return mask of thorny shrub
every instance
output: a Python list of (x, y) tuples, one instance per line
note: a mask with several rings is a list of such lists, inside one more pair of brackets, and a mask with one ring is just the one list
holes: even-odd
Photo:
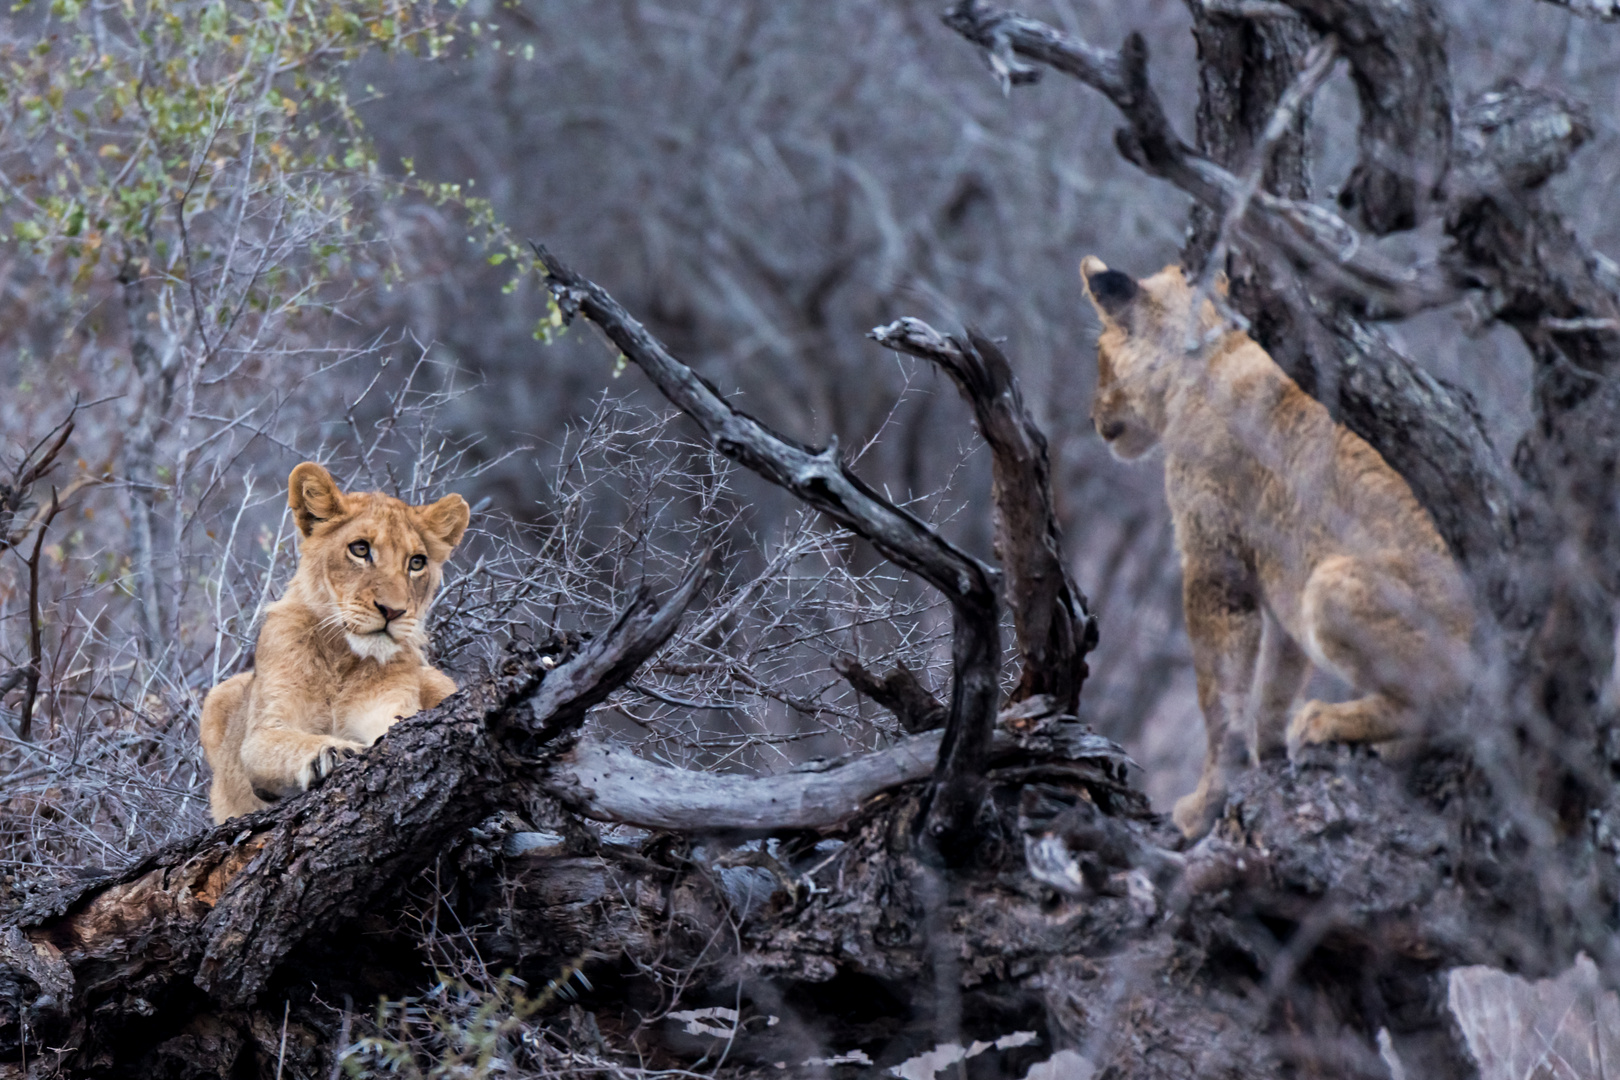
[[(849, 654), (878, 669), (901, 661), (938, 686), (946, 668), (949, 622), (933, 598), (886, 566), (859, 568), (850, 541), (805, 512), (783, 523), (753, 521), (734, 492), (735, 472), (709, 448), (679, 436), (673, 417), (604, 397), (579, 425), (533, 455), (547, 478), (545, 501), (525, 523), (479, 510), (465, 546), (451, 559), (431, 624), (435, 658), (465, 685), (489, 672), (507, 639), (600, 629), (641, 585), (665, 586), (711, 547), (716, 571), (679, 632), (627, 687), (598, 709), (594, 722), (607, 737), (633, 739), (647, 754), (674, 764), (753, 770), (879, 744), (898, 730), (889, 715), (860, 700), (828, 662)], [(190, 632), (152, 661), (110, 610), (127, 601), (123, 579), (97, 572), (107, 553), (52, 542), (45, 660), (35, 742), (0, 730), (0, 863), (9, 868), (112, 865), (205, 824), (207, 771), (196, 737), (201, 698), (210, 686), (249, 665), (257, 625), (294, 570), (297, 536), (285, 509), (284, 474), (301, 456), (321, 459), (349, 489), (380, 489), (417, 503), (466, 483), (504, 459), (443, 438), (439, 414), (461, 395), (452, 374), (423, 359), (390, 391), (377, 379), (324, 436), (267, 454), (233, 477), (231, 502), (186, 535), (195, 574), (183, 596)], [(0, 665), (15, 666), (25, 654), (28, 626), (17, 580), (0, 590)]]

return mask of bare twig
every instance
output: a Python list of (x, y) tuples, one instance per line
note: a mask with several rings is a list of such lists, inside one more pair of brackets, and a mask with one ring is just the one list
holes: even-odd
[(25, 506), (32, 486), (50, 472), (74, 431), (76, 414), (81, 406), (76, 400), (67, 416), (25, 453), (8, 482), (0, 483), (0, 552), (23, 542), (31, 530), (39, 524), (41, 511), (20, 528), (14, 527), (15, 515)]
[[(1293, 126), (1299, 113), (1331, 75), (1339, 56), (1337, 37), (1329, 34), (1311, 48), (1299, 73), (1281, 97), (1252, 153), (1252, 157), (1241, 179), (1241, 186), (1224, 214), (1217, 237), (1204, 264), (1190, 308), (1188, 332), (1189, 351), (1197, 346), (1200, 313), (1206, 300), (1213, 296), (1217, 275), (1224, 272), (1227, 253), (1255, 198), (1261, 191), (1273, 151)], [(1229, 322), (1242, 318), (1229, 310), (1223, 313)]]
[(57, 493), (53, 486), (49, 508), (38, 526), (32, 551), (27, 561), (29, 576), (29, 663), (23, 673), (24, 693), (20, 709), (18, 736), (24, 740), (31, 739), (33, 713), (43, 666), (42, 621), (39, 598), (39, 565), (46, 531), (61, 507)]

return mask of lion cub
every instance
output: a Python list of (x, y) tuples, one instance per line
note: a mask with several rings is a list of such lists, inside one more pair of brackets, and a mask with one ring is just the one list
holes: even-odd
[(344, 494), (323, 467), (306, 461), (290, 473), (287, 499), (302, 537), (299, 565), (284, 597), (269, 608), (256, 643), (255, 667), (212, 688), (202, 705), (201, 740), (214, 775), (209, 799), (215, 823), (263, 808), (282, 796), (302, 791), (334, 768), (338, 760), (374, 743), (395, 721), (434, 706), (458, 689), (453, 681), (424, 660), (426, 616), (441, 578), (441, 565), (462, 538), (471, 516), (465, 499), (454, 493), (430, 505), (412, 506), (380, 492)]
[[(1373, 743), (1424, 735), (1428, 723), (1465, 697), (1473, 614), (1466, 586), (1441, 536), (1402, 478), (1364, 440), (1332, 420), (1324, 406), (1303, 392), (1245, 332), (1219, 329), (1220, 319), (1210, 302), (1191, 320), (1192, 290), (1177, 266), (1138, 282), (1089, 256), (1080, 265), (1084, 286), (1102, 321), (1093, 422), (1118, 458), (1137, 458), (1162, 441), (1166, 456), (1166, 492), (1182, 557), (1184, 608), (1209, 743), (1198, 789), (1175, 803), (1173, 820), (1189, 839), (1205, 834), (1222, 811), (1229, 776), (1250, 761), (1329, 741)], [(1310, 700), (1289, 714), (1313, 664), (1342, 678), (1363, 696), (1336, 705)]]

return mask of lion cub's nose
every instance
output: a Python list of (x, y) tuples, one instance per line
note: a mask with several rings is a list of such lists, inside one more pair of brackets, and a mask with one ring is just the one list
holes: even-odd
[(404, 615), (407, 612), (403, 609), (392, 608), (383, 604), (384, 603), (374, 601), (374, 605), (384, 619), (386, 624)]

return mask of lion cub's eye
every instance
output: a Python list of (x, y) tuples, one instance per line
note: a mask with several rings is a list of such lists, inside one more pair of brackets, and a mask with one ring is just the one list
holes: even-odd
[(419, 554), (412, 556), (409, 562), (409, 567), (411, 571), (416, 572), (423, 570), (427, 564), (426, 556)]
[(358, 558), (365, 559), (369, 558), (370, 550), (370, 546), (368, 542), (363, 540), (358, 540), (348, 544), (348, 549), (351, 554)]

